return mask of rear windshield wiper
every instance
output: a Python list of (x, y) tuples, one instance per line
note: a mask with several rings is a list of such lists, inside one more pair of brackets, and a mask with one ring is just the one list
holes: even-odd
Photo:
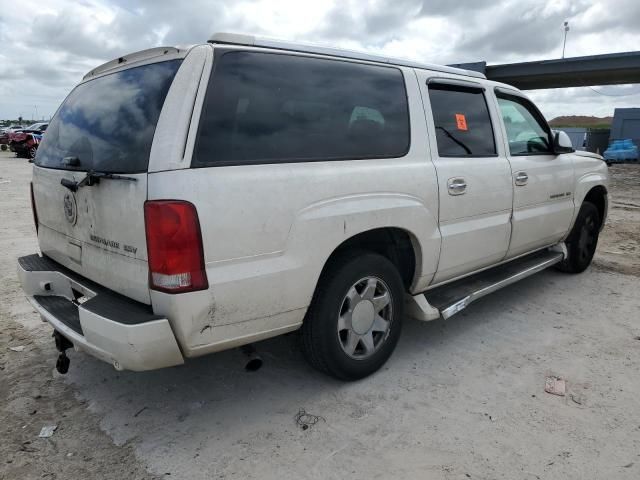
[(123, 180), (136, 182), (137, 178), (105, 172), (90, 170), (83, 179), (78, 182), (63, 178), (60, 182), (63, 186), (73, 192), (75, 192), (80, 188), (86, 186), (92, 186), (100, 183), (100, 179)]

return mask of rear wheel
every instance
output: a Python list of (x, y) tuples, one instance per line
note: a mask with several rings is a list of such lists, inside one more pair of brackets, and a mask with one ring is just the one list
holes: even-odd
[(34, 160), (36, 156), (37, 151), (37, 147), (34, 146), (29, 148), (28, 155), (31, 160)]
[(386, 361), (393, 351), (400, 335), (404, 303), (404, 290), (401, 277), (394, 265), (386, 258), (377, 254), (365, 252), (351, 252), (351, 255), (343, 255), (332, 260), (322, 275), (302, 328), (302, 344), (305, 357), (317, 369), (343, 380), (356, 380), (367, 376), (379, 369)]
[(595, 253), (598, 239), (601, 221), (599, 211), (595, 205), (585, 200), (581, 207), (572, 230), (565, 243), (567, 248), (568, 256), (565, 260), (558, 264), (558, 269), (565, 272), (572, 273), (581, 273), (589, 266)]

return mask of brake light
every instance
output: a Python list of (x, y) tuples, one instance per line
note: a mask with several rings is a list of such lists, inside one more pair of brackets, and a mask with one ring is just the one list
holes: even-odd
[(169, 293), (182, 293), (207, 289), (208, 283), (205, 270), (202, 240), (197, 212), (194, 205), (185, 201), (163, 200), (145, 202), (144, 211), (148, 256), (150, 288)]
[(33, 217), (35, 225), (36, 233), (38, 233), (39, 224), (34, 195), (33, 182), (30, 182), (30, 191), (31, 205)]

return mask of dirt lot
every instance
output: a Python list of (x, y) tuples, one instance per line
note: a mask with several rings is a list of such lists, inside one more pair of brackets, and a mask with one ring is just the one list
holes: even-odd
[[(640, 479), (640, 166), (612, 166), (614, 200), (593, 268), (575, 277), (548, 270), (480, 301), (453, 319), (426, 323), (407, 321), (397, 352), (381, 372), (363, 381), (347, 384), (333, 381), (308, 368), (298, 352), (295, 335), (260, 343), (265, 365), (258, 373), (244, 373), (240, 355), (234, 351), (190, 361), (185, 366), (148, 373), (118, 372), (93, 358), (71, 351), (71, 371), (63, 378), (53, 370), (56, 354), (48, 325), (42, 323), (22, 295), (15, 276), (15, 258), (37, 250), (28, 197), (29, 165), (2, 151), (0, 163), (0, 479), (148, 479), (281, 478), (526, 479)], [(569, 392), (564, 398), (543, 392), (548, 374), (566, 378)], [(293, 420), (300, 408), (322, 417), (317, 424), (303, 431)], [(54, 423), (58, 428), (50, 439), (37, 438), (41, 428)]]

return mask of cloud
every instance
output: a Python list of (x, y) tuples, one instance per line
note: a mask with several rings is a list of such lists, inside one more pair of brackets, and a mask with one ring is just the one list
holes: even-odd
[[(37, 104), (39, 114), (51, 115), (65, 96), (88, 70), (104, 62), (127, 53), (159, 45), (204, 43), (214, 31), (235, 31), (355, 49), (437, 63), (453, 63), (484, 60), (492, 64), (560, 57), (563, 33), (562, 24), (567, 19), (571, 27), (567, 41), (567, 56), (573, 56), (635, 50), (640, 43), (640, 2), (632, 0), (318, 0), (309, 3), (292, 0), (195, 0), (188, 2), (169, 0), (50, 0), (46, 1), (22, 0), (20, 9), (10, 0), (0, 0), (0, 118), (14, 117), (21, 113), (27, 115)], [(616, 105), (638, 106), (639, 95), (624, 97), (604, 96), (589, 89), (567, 89), (532, 93), (546, 114), (610, 114)], [(606, 87), (605, 92), (626, 92), (625, 87)]]

